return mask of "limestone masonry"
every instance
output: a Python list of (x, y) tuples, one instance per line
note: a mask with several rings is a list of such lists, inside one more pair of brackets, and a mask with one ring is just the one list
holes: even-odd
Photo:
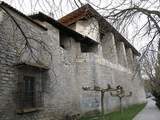
[[(132, 96), (123, 99), (123, 106), (146, 102), (145, 101), (145, 95), (142, 81), (140, 77), (140, 73), (137, 68), (137, 59), (140, 54), (125, 38), (98, 13), (88, 4), (63, 17), (57, 21), (50, 17), (42, 13), (39, 13), (27, 16), (2, 1), (0, 4), (0, 120), (55, 120), (64, 119), (68, 116), (78, 114), (82, 115), (89, 112), (100, 111), (100, 106), (101, 102), (100, 97), (100, 93), (91, 91), (92, 92), (84, 91), (81, 87), (91, 87), (98, 86), (105, 89), (109, 83), (113, 87), (120, 85), (128, 92), (133, 92)], [(105, 97), (104, 102), (105, 112), (110, 112), (119, 108), (119, 99), (116, 97), (112, 97), (109, 93), (105, 93)]]

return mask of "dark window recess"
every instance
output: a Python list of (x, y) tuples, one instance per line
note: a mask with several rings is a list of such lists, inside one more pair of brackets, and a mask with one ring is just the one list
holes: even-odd
[(43, 105), (42, 92), (40, 88), (42, 88), (41, 84), (39, 83), (40, 81), (41, 80), (37, 81), (36, 82), (36, 78), (33, 76), (23, 76), (22, 79), (19, 79), (17, 91), (17, 96), (18, 94), (17, 101), (17, 113), (31, 112), (34, 111), (39, 110), (42, 106)]
[(104, 33), (100, 33), (100, 40), (102, 40), (105, 34)]
[(36, 97), (35, 94), (36, 96), (35, 89), (35, 78), (34, 77), (24, 76), (24, 103), (23, 101), (24, 105), (23, 107), (26, 108), (32, 108), (36, 107), (35, 104), (36, 106), (35, 101), (36, 103), (35, 98)]
[(90, 52), (97, 53), (98, 49), (98, 45), (93, 43), (88, 44), (90, 43), (86, 44), (88, 43), (81, 43), (81, 52), (85, 52), (84, 53), (86, 52)]
[(60, 47), (62, 47), (64, 49), (69, 50), (71, 47), (71, 42), (70, 38), (64, 35), (60, 34)]

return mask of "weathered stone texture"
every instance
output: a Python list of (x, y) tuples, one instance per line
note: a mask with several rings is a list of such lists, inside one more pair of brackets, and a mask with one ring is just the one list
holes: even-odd
[(85, 36), (87, 36), (94, 40), (99, 42), (100, 41), (99, 34), (99, 28), (98, 21), (94, 18), (90, 18), (92, 19), (85, 20), (81, 20), (77, 22), (75, 26), (71, 26), (71, 28)]
[(118, 58), (117, 54), (116, 45), (113, 33), (109, 32), (110, 33), (106, 33), (103, 37), (101, 41), (102, 51), (103, 57), (107, 59), (111, 62), (115, 63), (116, 65), (118, 62)]
[[(45, 31), (40, 28), (22, 17), (11, 11), (10, 11), (14, 16), (22, 28), (26, 35), (39, 41), (42, 41), (46, 43), (51, 54), (51, 56), (45, 51), (43, 49), (38, 43), (31, 39), (30, 43), (40, 51), (34, 51), (34, 53), (39, 59), (43, 63), (47, 66), (49, 66), (49, 70), (42, 74), (43, 90), (43, 95), (44, 103), (42, 110), (35, 112), (20, 115), (16, 113), (17, 106), (16, 105), (16, 95), (18, 76), (19, 73), (17, 69), (14, 65), (19, 62), (23, 62), (36, 63), (30, 54), (28, 50), (23, 52), (20, 57), (19, 54), (24, 46), (25, 42), (24, 38), (19, 30), (9, 16), (5, 14), (0, 15), (3, 20), (0, 20), (0, 104), (0, 120), (52, 120), (61, 119), (68, 114), (72, 114), (83, 113), (96, 109), (100, 110), (100, 94), (96, 92), (87, 92), (82, 90), (82, 87), (89, 86), (94, 87), (92, 86), (96, 85), (106, 88), (108, 83), (113, 86), (122, 85), (126, 90), (134, 92), (132, 98), (125, 98), (124, 105), (127, 105), (136, 103), (140, 103), (145, 101), (143, 94), (143, 88), (140, 84), (140, 81), (137, 75), (135, 80), (131, 81), (131, 77), (133, 73), (129, 70), (121, 65), (115, 64), (117, 60), (116, 55), (116, 49), (112, 52), (115, 58), (112, 58), (112, 60), (108, 60), (104, 58), (98, 52), (97, 54), (91, 53), (81, 53), (80, 43), (70, 36), (69, 37), (66, 33), (62, 39), (66, 39), (70, 41), (69, 49), (63, 49), (60, 45), (60, 34), (58, 29), (52, 26), (47, 23), (42, 23), (49, 27), (48, 31)], [(118, 99), (110, 96), (108, 92), (105, 95), (105, 108), (106, 112), (111, 111), (119, 106)], [(111, 41), (114, 36), (110, 35)], [(112, 40), (110, 45), (114, 45)], [(38, 73), (31, 72), (31, 74), (36, 74)]]
[(134, 65), (133, 60), (133, 53), (131, 49), (129, 48), (126, 49), (127, 58), (128, 68), (133, 71), (133, 63)]
[(118, 62), (119, 64), (127, 68), (128, 63), (127, 62), (127, 58), (124, 44), (125, 43), (117, 41), (117, 45), (116, 43), (117, 48)]

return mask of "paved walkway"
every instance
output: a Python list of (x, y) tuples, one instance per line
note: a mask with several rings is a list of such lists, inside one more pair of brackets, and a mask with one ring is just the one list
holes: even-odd
[(160, 120), (160, 110), (156, 107), (155, 103), (152, 99), (148, 99), (148, 102), (146, 106), (133, 120)]

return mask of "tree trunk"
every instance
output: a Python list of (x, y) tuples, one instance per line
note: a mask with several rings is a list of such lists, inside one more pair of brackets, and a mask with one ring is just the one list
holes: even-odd
[(104, 114), (104, 93), (105, 92), (101, 91), (101, 110), (103, 116)]
[(120, 96), (119, 100), (120, 98), (120, 111), (122, 114), (123, 110), (122, 103), (122, 98)]

